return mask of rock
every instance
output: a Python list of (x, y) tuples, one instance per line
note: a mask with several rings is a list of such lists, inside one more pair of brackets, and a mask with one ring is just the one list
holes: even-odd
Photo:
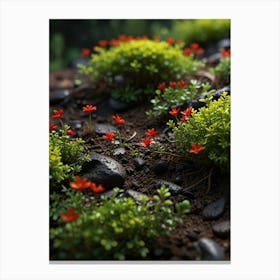
[(130, 108), (131, 104), (127, 103), (111, 98), (109, 100), (109, 105), (114, 111), (119, 112), (123, 112)]
[(219, 98), (223, 92), (227, 92), (230, 96), (230, 89), (229, 87), (225, 87), (220, 89), (219, 89), (213, 94), (212, 95), (214, 99), (215, 100), (219, 99)]
[(131, 197), (136, 203), (136, 204), (140, 205), (142, 203), (141, 200), (141, 196), (143, 196), (147, 197), (146, 195), (140, 192), (138, 192), (130, 189), (126, 191), (127, 196)]
[(155, 174), (159, 175), (167, 172), (169, 164), (168, 162), (164, 161), (159, 161), (155, 163), (153, 167), (153, 170)]
[(199, 234), (201, 233), (201, 230), (197, 228), (194, 228), (193, 231), (194, 233)]
[(227, 38), (220, 40), (217, 44), (217, 48), (218, 50), (223, 49), (229, 49), (230, 47), (230, 39), (228, 38)]
[(159, 188), (163, 185), (165, 185), (169, 190), (172, 195), (177, 195), (182, 193), (183, 188), (171, 182), (169, 182), (165, 180), (160, 180), (156, 182), (156, 187)]
[(84, 164), (83, 168), (84, 176), (88, 178), (89, 180), (98, 184), (102, 184), (105, 188), (105, 189), (117, 187), (121, 188), (124, 184), (126, 172), (123, 166), (112, 158), (93, 152), (90, 153), (90, 158), (88, 162)]
[(83, 125), (83, 122), (82, 122), (78, 120), (71, 120), (73, 121), (69, 121), (69, 125), (72, 129), (77, 130), (81, 129)]
[(78, 64), (82, 64), (83, 65), (88, 66), (88, 59), (84, 58), (76, 58), (72, 60), (69, 64), (70, 67), (76, 70), (78, 70)]
[(216, 236), (221, 238), (225, 238), (229, 237), (230, 233), (230, 223), (229, 221), (225, 221), (214, 225), (212, 228), (213, 232)]
[(198, 242), (198, 250), (201, 260), (206, 260), (213, 261), (224, 260), (225, 258), (225, 253), (223, 247), (221, 247), (218, 243), (211, 239), (207, 238), (200, 238)]
[(50, 105), (55, 105), (60, 104), (62, 101), (66, 100), (64, 99), (70, 96), (70, 91), (67, 89), (58, 89), (50, 93)]
[(136, 170), (138, 170), (142, 169), (145, 164), (146, 163), (144, 159), (139, 157), (136, 157), (133, 161), (133, 162), (135, 166)]
[(114, 149), (113, 154), (115, 156), (117, 156), (124, 155), (126, 151), (125, 152), (125, 148), (121, 147)]
[(219, 53), (215, 53), (211, 55), (207, 58), (208, 63), (214, 64), (218, 64), (220, 60), (222, 57), (222, 55), (218, 52)]
[(106, 198), (110, 198), (114, 195), (114, 191), (112, 190), (108, 190), (110, 191), (107, 191), (101, 194), (101, 196), (108, 197)]
[(198, 239), (198, 238), (197, 234), (196, 234), (192, 232), (186, 232), (186, 237), (188, 237), (190, 241), (197, 241)]
[(114, 126), (107, 124), (96, 124), (94, 128), (94, 130), (97, 134), (101, 136), (102, 135), (103, 135), (108, 132), (110, 133), (114, 132), (114, 133), (116, 132), (116, 128)]
[(223, 198), (220, 199), (215, 201), (205, 207), (202, 212), (203, 218), (205, 220), (214, 220), (218, 218), (223, 214), (225, 207), (225, 199)]
[(124, 77), (121, 75), (116, 75), (114, 78), (115, 82), (119, 84), (122, 84), (124, 81)]

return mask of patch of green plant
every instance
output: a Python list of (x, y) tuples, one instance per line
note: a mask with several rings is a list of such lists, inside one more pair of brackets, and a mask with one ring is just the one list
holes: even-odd
[[(51, 254), (53, 259), (62, 260), (114, 260), (137, 259), (143, 259), (147, 258), (149, 251), (149, 245), (157, 237), (161, 235), (168, 235), (175, 226), (182, 222), (182, 215), (189, 212), (189, 201), (184, 201), (175, 204), (169, 199), (170, 193), (166, 187), (163, 185), (151, 199), (146, 196), (141, 196), (141, 204), (139, 205), (131, 198), (119, 197), (120, 189), (114, 188), (114, 195), (110, 197), (102, 196), (98, 204), (94, 199), (90, 207), (80, 213), (79, 206), (75, 212), (80, 214), (79, 219), (66, 223), (62, 221), (57, 227), (50, 228)], [(69, 207), (67, 199), (65, 203)], [(63, 208), (56, 208), (61, 211)], [(81, 202), (83, 197), (80, 197)], [(56, 213), (57, 216), (61, 213)]]
[(173, 129), (175, 139), (178, 146), (183, 149), (186, 154), (190, 155), (191, 144), (202, 145), (203, 149), (199, 154), (193, 155), (193, 159), (206, 164), (213, 164), (220, 167), (224, 170), (229, 170), (230, 158), (230, 97), (225, 91), (218, 100), (213, 100), (213, 98), (210, 94), (204, 99), (199, 100), (206, 103), (205, 107), (200, 108), (198, 111), (194, 110), (192, 112), (192, 116), (188, 118), (185, 122), (179, 122), (176, 124), (172, 119), (166, 124)]
[(203, 66), (203, 63), (192, 56), (183, 56), (182, 48), (179, 44), (171, 45), (166, 42), (155, 41), (147, 39), (143, 39), (139, 40), (132, 40), (128, 42), (121, 42), (116, 46), (109, 48), (96, 48), (97, 52), (91, 56), (88, 66), (82, 65), (79, 66), (80, 73), (84, 74), (94, 81), (104, 80), (110, 83), (114, 83), (114, 77), (121, 74), (130, 87), (142, 89), (155, 86), (161, 81), (179, 80), (184, 78), (188, 74), (194, 73), (198, 68)]
[(223, 85), (227, 86), (228, 85), (230, 84), (230, 77), (231, 65), (231, 61), (230, 57), (222, 57), (220, 61), (216, 67), (212, 68), (209, 69), (210, 72), (215, 75), (216, 79), (223, 83)]
[(146, 114), (150, 117), (156, 117), (161, 116), (169, 111), (172, 106), (180, 105), (180, 104), (193, 99), (199, 96), (204, 96), (209, 93), (213, 94), (214, 90), (210, 90), (212, 85), (202, 83), (196, 80), (191, 80), (189, 84), (185, 88), (175, 87), (167, 87), (163, 90), (156, 89), (155, 93), (155, 97), (150, 101), (153, 105), (152, 109), (149, 110)]
[(51, 187), (57, 187), (61, 183), (66, 180), (71, 178), (80, 171), (82, 166), (88, 159), (88, 154), (84, 153), (84, 149), (82, 145), (85, 142), (80, 138), (73, 139), (65, 133), (70, 127), (66, 125), (59, 132), (53, 131), (49, 133), (49, 152), (50, 184)]

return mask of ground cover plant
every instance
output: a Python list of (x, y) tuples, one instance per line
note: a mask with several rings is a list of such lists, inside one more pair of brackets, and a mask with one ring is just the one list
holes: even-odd
[(80, 55), (88, 63), (75, 68), (50, 73), (50, 115), (49, 136), (50, 212), (49, 229), (50, 261), (69, 260), (73, 261), (90, 260), (94, 261), (161, 260), (175, 261), (198, 260), (230, 260), (230, 72), (230, 51), (217, 49), (222, 56), (215, 65), (203, 55), (207, 50), (194, 41), (184, 41), (171, 37), (118, 35), (106, 40), (102, 38), (90, 48), (82, 47)]

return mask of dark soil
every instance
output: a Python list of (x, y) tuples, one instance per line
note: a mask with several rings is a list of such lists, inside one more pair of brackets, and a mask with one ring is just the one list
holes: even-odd
[[(188, 198), (191, 204), (191, 213), (185, 215), (184, 223), (176, 228), (169, 237), (159, 238), (156, 243), (151, 244), (152, 248), (150, 258), (156, 260), (198, 260), (198, 253), (196, 249), (197, 240), (204, 237), (212, 239), (225, 249), (225, 260), (230, 260), (230, 237), (222, 239), (213, 234), (212, 227), (218, 223), (230, 220), (230, 175), (221, 173), (218, 169), (198, 166), (186, 159), (176, 147), (166, 132), (166, 121), (158, 119), (148, 119), (145, 112), (150, 108), (149, 102), (135, 105), (130, 107), (125, 112), (117, 113), (109, 107), (108, 95), (104, 94), (104, 98), (99, 92), (101, 85), (96, 85), (93, 93), (87, 95), (83, 89), (74, 89), (74, 80), (78, 76), (71, 70), (67, 69), (50, 75), (50, 89), (52, 94), (53, 90), (60, 88), (68, 88), (72, 94), (68, 99), (50, 107), (50, 115), (52, 110), (61, 108), (64, 110), (63, 121), (67, 124), (74, 120), (82, 121), (82, 129), (75, 129), (75, 135), (83, 138), (86, 142), (85, 147), (88, 152), (95, 151), (102, 154), (110, 156), (119, 162), (125, 167), (127, 174), (124, 185), (125, 190), (131, 189), (152, 196), (156, 191), (155, 185), (158, 180), (166, 180), (177, 184), (193, 194)], [(87, 104), (92, 104), (97, 106), (92, 124), (102, 123), (114, 125), (111, 115), (118, 114), (127, 121), (120, 131), (127, 139), (136, 132), (135, 136), (127, 145), (125, 155), (111, 156), (112, 144), (95, 133), (88, 134), (87, 127), (88, 115), (82, 112), (82, 107)], [(165, 154), (154, 156), (145, 148), (140, 146), (141, 138), (145, 138), (145, 131), (153, 127), (158, 132), (156, 139), (168, 148)], [(204, 207), (222, 197), (226, 199), (225, 209), (221, 217), (208, 221), (203, 219), (202, 214)], [(138, 169), (134, 166), (135, 152), (138, 152), (137, 156), (145, 160), (144, 166)], [(153, 170), (160, 161), (164, 161), (165, 169), (162, 173)], [(179, 202), (187, 198), (181, 194), (172, 196), (172, 200)]]

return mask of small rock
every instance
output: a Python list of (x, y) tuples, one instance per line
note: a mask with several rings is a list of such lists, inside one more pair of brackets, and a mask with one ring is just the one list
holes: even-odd
[(127, 103), (111, 98), (109, 100), (109, 105), (114, 111), (119, 112), (123, 112), (130, 108), (131, 104)]
[(214, 64), (218, 64), (220, 60), (222, 57), (222, 55), (218, 52), (219, 53), (215, 53), (211, 55), (207, 58), (208, 63)]
[(110, 191), (107, 191), (101, 194), (101, 196), (108, 197), (109, 198), (113, 196), (114, 195), (114, 191), (112, 190), (108, 190)]
[(198, 250), (200, 257), (201, 260), (207, 260), (212, 261), (223, 260), (225, 259), (225, 255), (224, 248), (219, 245), (218, 243), (211, 239), (207, 238), (200, 238), (198, 242)]
[(167, 172), (169, 164), (168, 162), (164, 161), (159, 161), (155, 163), (153, 167), (153, 170), (155, 174), (159, 175)]
[(84, 176), (88, 178), (89, 180), (98, 184), (102, 184), (106, 188), (122, 187), (124, 183), (126, 174), (123, 166), (112, 158), (93, 152), (90, 153), (90, 158), (88, 162), (84, 164), (83, 168)]
[(208, 205), (203, 209), (202, 213), (204, 220), (214, 220), (218, 218), (223, 214), (225, 207), (225, 199), (223, 198), (220, 199), (215, 201)]
[(213, 94), (212, 95), (214, 99), (215, 100), (219, 99), (221, 95), (223, 92), (228, 92), (226, 93), (230, 94), (230, 88), (228, 87), (224, 87), (220, 89), (219, 89)]
[(121, 75), (116, 75), (114, 78), (115, 82), (119, 84), (122, 84), (124, 81), (124, 77)]
[(230, 39), (228, 38), (227, 38), (220, 40), (217, 44), (217, 48), (218, 50), (223, 49), (229, 49), (230, 47)]
[(140, 205), (141, 203), (141, 196), (143, 196), (147, 197), (146, 195), (140, 192), (135, 191), (130, 189), (131, 190), (127, 190), (126, 193), (129, 197), (133, 198), (133, 199), (136, 203), (136, 204)]
[(197, 241), (198, 239), (198, 238), (197, 234), (190, 232), (186, 232), (186, 237), (188, 237), (190, 241)]
[(50, 94), (50, 105), (56, 105), (62, 102), (63, 100), (64, 102), (64, 99), (70, 95), (70, 91), (67, 89), (59, 89), (57, 90), (56, 90), (51, 93)]
[(213, 232), (216, 236), (221, 238), (225, 238), (229, 237), (230, 233), (230, 223), (229, 221), (225, 221), (214, 225), (212, 228)]
[(114, 132), (114, 133), (116, 132), (116, 128), (114, 126), (107, 124), (96, 124), (94, 128), (94, 130), (97, 134), (101, 136), (102, 135), (103, 135), (108, 132), (110, 133)]
[(201, 230), (197, 228), (194, 228), (193, 231), (194, 233), (199, 234), (201, 233)]
[(138, 170), (142, 169), (146, 162), (145, 161), (143, 158), (138, 157), (134, 159), (133, 162), (135, 166), (136, 170)]
[(75, 130), (81, 129), (83, 125), (83, 123), (81, 121), (77, 120), (71, 120), (73, 121), (69, 121), (69, 126)]
[(117, 156), (124, 155), (126, 151), (125, 152), (125, 148), (121, 147), (114, 149), (113, 154), (115, 156)]
[(76, 70), (78, 70), (78, 64), (82, 64), (83, 65), (88, 66), (88, 59), (84, 58), (76, 58), (72, 60), (69, 64), (70, 67)]
[(182, 193), (183, 188), (171, 182), (169, 182), (165, 180), (160, 180), (156, 182), (156, 187), (159, 188), (163, 185), (165, 185), (169, 190), (172, 195), (177, 195)]

